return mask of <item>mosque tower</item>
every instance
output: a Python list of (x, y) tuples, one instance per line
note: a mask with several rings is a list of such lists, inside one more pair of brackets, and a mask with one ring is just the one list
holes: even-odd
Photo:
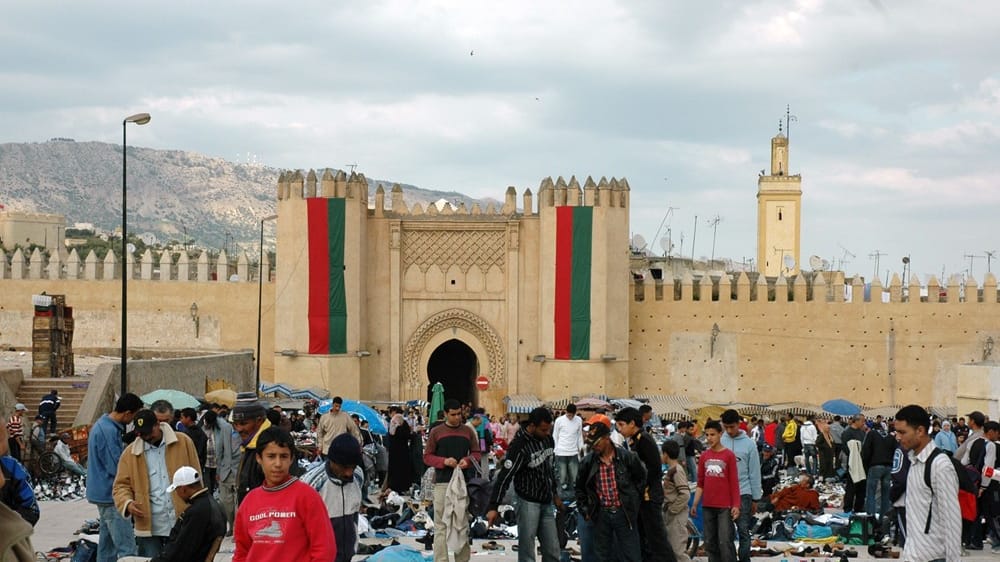
[(779, 132), (771, 140), (771, 165), (769, 175), (763, 169), (758, 179), (758, 228), (757, 257), (758, 271), (769, 277), (797, 275), (800, 269), (801, 211), (801, 174), (789, 175), (789, 141), (779, 122)]

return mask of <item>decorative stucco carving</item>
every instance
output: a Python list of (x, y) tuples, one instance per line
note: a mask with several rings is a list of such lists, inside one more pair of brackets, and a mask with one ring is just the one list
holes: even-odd
[(442, 270), (447, 270), (448, 266), (457, 265), (465, 274), (472, 265), (477, 265), (484, 271), (495, 265), (503, 271), (505, 267), (505, 239), (503, 230), (404, 230), (402, 232), (402, 259), (404, 268), (416, 264), (424, 274), (431, 265), (437, 265)]
[(496, 331), (482, 318), (469, 311), (457, 308), (443, 311), (432, 316), (422, 323), (413, 333), (406, 344), (403, 357), (405, 383), (412, 388), (420, 388), (424, 385), (420, 362), (421, 355), (430, 340), (440, 332), (454, 328), (459, 328), (473, 335), (485, 347), (487, 355), (485, 361), (488, 366), (488, 371), (484, 373), (491, 378), (491, 382), (499, 388), (506, 385), (506, 366), (503, 343)]

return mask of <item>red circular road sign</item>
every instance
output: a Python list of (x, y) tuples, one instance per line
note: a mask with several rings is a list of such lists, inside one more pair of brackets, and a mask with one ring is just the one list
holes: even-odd
[(483, 391), (488, 390), (489, 386), (489, 379), (485, 376), (481, 375), (476, 378), (475, 383), (478, 390)]

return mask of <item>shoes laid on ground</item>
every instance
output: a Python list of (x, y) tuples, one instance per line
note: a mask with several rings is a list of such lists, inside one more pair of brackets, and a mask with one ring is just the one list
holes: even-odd
[(486, 542), (482, 545), (483, 549), (489, 551), (501, 551), (505, 550), (505, 546), (499, 544), (495, 541), (491, 540)]

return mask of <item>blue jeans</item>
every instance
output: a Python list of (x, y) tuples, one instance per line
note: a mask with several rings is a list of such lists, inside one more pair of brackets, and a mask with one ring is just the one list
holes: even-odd
[[(889, 490), (891, 483), (891, 469), (889, 466), (877, 465), (869, 468), (867, 475), (867, 485), (865, 507), (865, 511), (870, 515), (875, 515), (876, 513), (880, 516), (888, 512), (891, 504), (889, 496)], [(876, 510), (876, 493), (877, 491), (881, 501)]]
[(579, 457), (575, 455), (571, 456), (555, 456), (555, 465), (557, 481), (562, 489), (573, 489), (577, 478), (579, 465)]
[(594, 527), (593, 542), (597, 559), (601, 561), (618, 560), (622, 562), (641, 562), (641, 557), (639, 536), (637, 526), (637, 513), (628, 514), (624, 509), (611, 510), (602, 508), (597, 512)]
[(535, 551), (535, 543), (536, 535), (541, 548), (543, 562), (559, 562), (560, 555), (559, 540), (557, 535), (553, 504), (532, 502), (519, 498), (517, 509), (518, 549), (518, 562), (527, 562), (536, 560)]
[(577, 515), (577, 538), (581, 553), (581, 562), (598, 562), (597, 556), (594, 547), (594, 522), (586, 520), (583, 514), (578, 512)]
[(703, 507), (704, 545), (709, 562), (736, 562), (736, 552), (733, 540), (733, 523), (730, 508)]
[(111, 504), (96, 504), (99, 515), (99, 537), (97, 562), (114, 562), (122, 557), (137, 555), (137, 548), (132, 525), (117, 510), (112, 502)]
[(152, 536), (150, 537), (136, 537), (136, 541), (138, 546), (139, 556), (149, 557), (151, 558), (158, 555), (162, 552), (168, 537)]
[(741, 495), (740, 511), (740, 515), (736, 522), (739, 541), (738, 558), (740, 562), (750, 562), (751, 540), (751, 527), (753, 519), (751, 512), (752, 497), (749, 493)]
[(803, 448), (804, 461), (807, 473), (814, 476), (818, 473), (818, 452), (815, 445), (804, 445)]
[(697, 482), (698, 460), (694, 456), (686, 457), (686, 465), (689, 482)]

